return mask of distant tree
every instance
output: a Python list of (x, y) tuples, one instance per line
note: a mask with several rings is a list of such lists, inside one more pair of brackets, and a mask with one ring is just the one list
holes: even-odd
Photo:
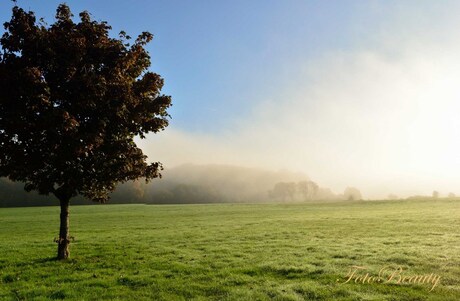
[(227, 201), (224, 196), (219, 193), (214, 187), (210, 186), (201, 185), (181, 184), (177, 184), (172, 190), (172, 197), (171, 201), (178, 203), (210, 203), (223, 202)]
[(12, 19), (4, 24), (6, 31), (0, 39), (2, 50), (0, 57), (0, 177), (7, 177), (11, 180), (24, 182), (26, 191), (35, 190), (44, 195), (54, 194), (60, 202), (60, 229), (58, 242), (58, 259), (66, 259), (69, 255), (69, 200), (78, 195), (97, 202), (105, 202), (118, 183), (141, 178), (149, 180), (160, 176), (161, 163), (147, 163), (147, 158), (134, 142), (135, 137), (145, 138), (146, 133), (162, 131), (168, 124), (167, 108), (171, 106), (171, 97), (160, 94), (164, 80), (157, 74), (146, 71), (150, 65), (150, 57), (144, 46), (153, 39), (153, 35), (145, 31), (130, 45), (128, 36), (122, 31), (118, 39), (109, 36), (110, 26), (105, 22), (94, 21), (86, 11), (79, 14), (79, 22), (75, 23), (69, 7), (62, 3), (57, 9), (55, 22), (49, 26), (36, 20), (34, 13), (25, 11), (17, 6), (12, 7)]
[(315, 182), (311, 181), (302, 181), (297, 183), (296, 188), (302, 199), (302, 200), (306, 201), (313, 200), (315, 199), (319, 191), (319, 187)]
[(309, 190), (308, 181), (301, 181), (297, 183), (297, 191), (299, 192), (300, 196), (303, 201), (307, 201), (309, 196)]
[(439, 197), (439, 192), (437, 191), (433, 191), (432, 196), (435, 200), (436, 199)]
[(347, 187), (344, 192), (344, 196), (345, 200), (353, 201), (356, 200), (361, 200), (362, 198), (361, 192), (356, 188), (352, 187)]
[(319, 189), (316, 196), (315, 195), (315, 199), (319, 200), (323, 200), (325, 201), (330, 200), (337, 200), (337, 196), (328, 188), (319, 188)]
[(308, 181), (308, 183), (309, 189), (308, 187), (309, 193), (309, 199), (312, 200), (316, 199), (317, 196), (319, 191), (319, 187), (318, 184), (312, 181)]
[(280, 182), (275, 184), (274, 189), (269, 192), (269, 196), (272, 198), (279, 199), (284, 202), (288, 200), (293, 201), (295, 196), (296, 190), (296, 184), (293, 182)]
[(286, 183), (287, 194), (290, 200), (290, 201), (294, 201), (297, 189), (296, 183), (292, 182), (288, 182), (290, 183)]
[(287, 197), (287, 193), (284, 182), (278, 182), (280, 183), (276, 183), (273, 189), (269, 191), (269, 196), (274, 199), (280, 199), (284, 202), (285, 201)]
[(456, 194), (451, 192), (451, 193), (448, 194), (448, 197), (451, 198), (456, 198)]

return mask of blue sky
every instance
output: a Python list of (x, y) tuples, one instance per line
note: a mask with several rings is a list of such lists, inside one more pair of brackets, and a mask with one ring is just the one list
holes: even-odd
[[(179, 1), (93, 1), (66, 1), (75, 14), (86, 9), (98, 20), (108, 21), (116, 34), (122, 29), (132, 36), (146, 30), (154, 34), (156, 39), (148, 46), (152, 59), (152, 70), (162, 75), (165, 80), (164, 92), (173, 96), (172, 125), (164, 132), (139, 142), (151, 159), (164, 162), (166, 167), (189, 163), (221, 163), (277, 169), (285, 168), (306, 173), (321, 185), (339, 192), (348, 186), (358, 186), (366, 197), (384, 197), (391, 192), (403, 196), (414, 194), (430, 194), (434, 190), (460, 193), (460, 138), (459, 105), (460, 59), (460, 2), (419, 0), (387, 1), (297, 1), (293, 0)], [(18, 4), (51, 22), (59, 1), (33, 1), (19, 0)], [(0, 6), (0, 19), (6, 21), (10, 16), (11, 1), (1, 1)]]
[[(153, 62), (152, 70), (162, 75), (166, 83), (164, 92), (173, 96), (174, 106), (171, 110), (173, 126), (187, 130), (205, 132), (223, 130), (236, 117), (247, 116), (254, 102), (277, 93), (280, 87), (291, 80), (290, 75), (296, 71), (296, 61), (318, 56), (329, 49), (350, 49), (368, 40), (368, 31), (380, 25), (383, 13), (378, 2), (350, 1), (177, 1), (160, 1), (136, 1), (136, 5), (126, 1), (66, 1), (76, 16), (82, 10), (89, 10), (96, 20), (107, 20), (116, 33), (123, 29), (133, 36), (145, 30), (155, 33), (155, 40), (148, 46)], [(19, 0), (18, 5), (35, 12), (51, 24), (55, 10), (60, 1), (29, 1)], [(0, 20), (8, 20), (10, 2), (2, 1), (0, 8)]]

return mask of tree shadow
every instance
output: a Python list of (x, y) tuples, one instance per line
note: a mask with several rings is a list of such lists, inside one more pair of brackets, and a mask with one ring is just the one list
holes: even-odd
[(60, 261), (56, 258), (58, 257), (44, 257), (46, 258), (41, 258), (33, 259), (25, 261), (13, 263), (10, 264), (18, 268), (23, 267), (29, 266), (33, 267), (33, 266), (45, 264), (51, 262), (55, 262)]

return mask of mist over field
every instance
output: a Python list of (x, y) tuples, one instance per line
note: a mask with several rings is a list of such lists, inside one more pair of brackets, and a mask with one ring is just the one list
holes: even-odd
[[(234, 104), (238, 109), (229, 110), (225, 107), (206, 108), (190, 118), (214, 120), (215, 116), (227, 116), (225, 126), (209, 129), (189, 129), (176, 123), (174, 115), (171, 129), (140, 142), (147, 154), (171, 168), (185, 163), (208, 164), (231, 164), (269, 169), (287, 169), (297, 172), (302, 172), (335, 191), (341, 191), (349, 185), (359, 187), (367, 198), (385, 198), (390, 194), (406, 197), (417, 194), (430, 195), (433, 190), (460, 193), (460, 155), (459, 83), (460, 79), (460, 36), (457, 31), (460, 21), (456, 16), (460, 10), (458, 2), (448, 1), (441, 4), (424, 1), (424, 10), (406, 2), (388, 2), (386, 6), (377, 3), (366, 5), (368, 16), (350, 20), (347, 26), (353, 46), (327, 49), (319, 54), (307, 56), (293, 49), (280, 38), (295, 27), (288, 25), (275, 29), (273, 35), (259, 45), (261, 53), (253, 54), (255, 62), (247, 64), (248, 73), (235, 73), (244, 67), (237, 64), (232, 76), (246, 78), (256, 72), (250, 68), (259, 68), (264, 74), (252, 79), (251, 93), (246, 93), (250, 88), (243, 89)], [(276, 57), (277, 67), (258, 66), (257, 54), (269, 61)], [(205, 97), (212, 92), (211, 87), (204, 87), (196, 97)], [(174, 106), (180, 112), (183, 105), (179, 98)], [(276, 82), (276, 89), (269, 87)]]
[[(113, 204), (128, 203), (167, 204), (235, 203), (263, 203), (278, 202), (289, 203), (358, 200), (363, 198), (358, 189), (349, 186), (344, 190), (335, 192), (315, 182), (305, 174), (282, 170), (275, 171), (229, 165), (222, 165), (212, 164), (206, 165), (186, 164), (177, 167), (163, 170), (162, 178), (146, 183), (142, 180), (128, 182), (121, 184), (111, 196), (109, 203)], [(15, 183), (0, 177), (0, 207), (33, 206), (55, 205), (57, 201), (54, 196), (41, 196), (35, 193), (25, 193), (23, 183)], [(79, 196), (72, 201), (73, 204), (92, 204)]]

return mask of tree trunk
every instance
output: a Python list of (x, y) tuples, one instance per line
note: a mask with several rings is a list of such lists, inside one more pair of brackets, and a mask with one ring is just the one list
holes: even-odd
[(70, 198), (61, 198), (60, 201), (60, 206), (61, 210), (60, 215), (60, 230), (58, 242), (58, 249), (57, 260), (64, 260), (68, 258), (70, 253), (69, 250), (70, 239), (69, 232), (69, 208)]

